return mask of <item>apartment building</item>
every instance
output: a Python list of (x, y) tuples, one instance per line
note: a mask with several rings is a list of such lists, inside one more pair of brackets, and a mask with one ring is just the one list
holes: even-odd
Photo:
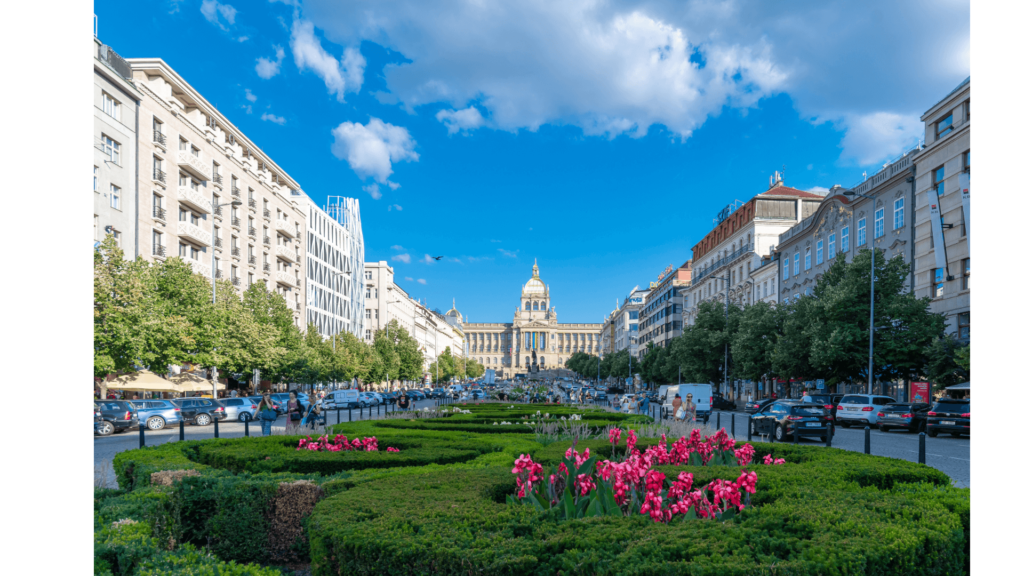
[(414, 330), (414, 318), (416, 314), (416, 304), (406, 291), (394, 282), (394, 269), (385, 261), (365, 262), (364, 279), (365, 288), (364, 299), (364, 329), (361, 336), (368, 344), (373, 342), (376, 331), (384, 329), (391, 320), (397, 321), (398, 325), (412, 334)]
[(157, 260), (178, 256), (190, 264), (202, 277), (228, 279), (240, 292), (255, 282), (264, 281), (268, 288), (283, 295), (300, 329), (306, 326), (304, 279), (305, 273), (303, 246), (306, 232), (306, 214), (290, 193), (302, 188), (167, 63), (157, 58), (128, 58), (135, 84), (143, 95), (139, 116), (139, 150), (140, 162), (139, 243), (141, 256)]
[(760, 260), (749, 274), (750, 287), (745, 286), (743, 296), (744, 304), (749, 303), (765, 302), (777, 304), (779, 300), (777, 287), (778, 277), (778, 267), (779, 263), (777, 249), (766, 256), (762, 256)]
[(777, 172), (770, 180), (770, 187), (747, 202), (728, 206), (718, 214), (716, 227), (693, 248), (693, 278), (689, 289), (693, 304), (683, 318), (687, 324), (692, 324), (696, 316), (698, 303), (708, 300), (724, 301), (728, 289), (731, 304), (742, 304), (745, 291), (754, 269), (778, 244), (780, 235), (797, 223), (814, 214), (822, 202), (822, 195), (785, 186)]
[(329, 196), (327, 204), (321, 209), (303, 190), (291, 190), (292, 198), (298, 203), (306, 218), (305, 252), (306, 284), (305, 289), (307, 326), (316, 326), (321, 336), (328, 337), (344, 331), (363, 337), (365, 295), (363, 289), (357, 289), (364, 274), (362, 233), (358, 199)]
[(681, 335), (682, 331), (684, 314), (691, 306), (690, 296), (691, 262), (688, 261), (682, 265), (659, 277), (659, 281), (650, 283), (650, 290), (638, 316), (638, 358), (642, 359), (646, 353), (648, 343), (661, 347), (665, 346), (670, 339)]
[(630, 292), (624, 300), (624, 304), (619, 310), (615, 318), (616, 350), (628, 349), (630, 355), (636, 356), (639, 349), (639, 314), (650, 291), (649, 289), (641, 289), (637, 285)]
[(108, 235), (112, 235), (128, 260), (139, 256), (137, 227), (139, 158), (138, 153), (138, 132), (139, 104), (143, 96), (133, 83), (130, 65), (113, 50), (94, 37), (93, 48), (94, 62), (93, 89), (94, 161), (93, 176), (94, 198), (94, 247)]
[(921, 119), (925, 126), (924, 147), (915, 159), (916, 167), (914, 267), (914, 292), (917, 297), (932, 297), (931, 310), (946, 316), (948, 331), (967, 341), (970, 336), (970, 200), (969, 191), (970, 169), (970, 77), (923, 114)]
[[(886, 163), (882, 169), (851, 190), (836, 186), (831, 189), (816, 212), (780, 235), (778, 249), (781, 265), (779, 281), (779, 298), (785, 303), (810, 295), (819, 278), (838, 258), (843, 257), (848, 263), (860, 250), (872, 247), (881, 249), (885, 258), (903, 257), (906, 262), (912, 262), (914, 200), (913, 196), (914, 160), (919, 153), (918, 149), (912, 149), (893, 161)], [(912, 289), (912, 278), (908, 278), (907, 289)]]

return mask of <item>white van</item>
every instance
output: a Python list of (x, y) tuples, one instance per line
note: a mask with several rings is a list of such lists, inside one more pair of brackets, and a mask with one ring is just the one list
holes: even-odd
[(704, 424), (708, 422), (710, 418), (712, 409), (712, 388), (710, 384), (679, 384), (665, 387), (665, 395), (662, 400), (662, 404), (666, 414), (672, 415), (672, 403), (677, 393), (679, 394), (684, 404), (687, 394), (692, 394), (694, 403), (696, 404), (696, 412), (697, 418), (703, 420)]
[(359, 391), (354, 389), (348, 390), (337, 390), (326, 394), (323, 400), (323, 405), (325, 409), (346, 408), (359, 408)]

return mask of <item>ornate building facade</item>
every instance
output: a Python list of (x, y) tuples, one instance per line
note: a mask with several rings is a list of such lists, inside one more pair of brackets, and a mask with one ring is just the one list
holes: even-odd
[(540, 279), (538, 267), (535, 260), (532, 276), (521, 290), (520, 306), (516, 308), (512, 323), (464, 323), (468, 356), (477, 360), (486, 368), (494, 369), (499, 377), (509, 378), (519, 374), (536, 374), (543, 370), (553, 370), (563, 368), (566, 361), (576, 352), (597, 353), (602, 323), (571, 323), (559, 324), (556, 312), (551, 302), (549, 287)]

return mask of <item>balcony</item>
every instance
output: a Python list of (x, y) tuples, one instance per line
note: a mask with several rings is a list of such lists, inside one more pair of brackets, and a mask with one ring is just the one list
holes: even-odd
[(271, 245), (271, 241), (269, 237), (268, 236), (264, 236), (263, 239), (263, 244), (269, 246)]
[(231, 196), (235, 198), (240, 200), (241, 195), (241, 191), (240, 189), (236, 187), (232, 187), (231, 192)]
[(297, 305), (294, 301), (286, 299), (286, 304), (289, 309), (293, 311), (297, 311)]
[(223, 274), (222, 270), (218, 269), (216, 272), (216, 278), (219, 279), (223, 279)]
[(234, 287), (239, 287), (241, 284), (241, 279), (238, 277), (232, 277), (231, 280), (232, 285), (236, 286)]
[(255, 210), (257, 207), (257, 203), (255, 199), (253, 198), (249, 198), (248, 201), (248, 207), (251, 209)]
[(257, 259), (255, 255), (250, 255), (248, 258), (248, 264), (252, 266), (255, 266), (257, 262)]
[(241, 254), (241, 251), (239, 247), (232, 247), (231, 250), (231, 255), (236, 258), (240, 258)]
[(177, 162), (180, 168), (188, 172), (193, 176), (202, 181), (210, 181), (212, 172), (210, 165), (206, 163), (196, 156), (185, 150), (179, 150), (177, 154)]
[(269, 272), (271, 268), (269, 263), (264, 263), (263, 267), (263, 271), (265, 272)]
[[(198, 226), (186, 221), (179, 221), (177, 231), (179, 236), (188, 238), (195, 242), (204, 246), (212, 246), (212, 237), (211, 233), (203, 230)], [(208, 269), (206, 275), (210, 275)]]
[(205, 277), (210, 277), (210, 267), (199, 262), (191, 259), (184, 260), (188, 263), (195, 273), (199, 274)]
[(263, 217), (266, 219), (270, 219), (271, 215), (271, 214), (270, 210), (265, 208), (263, 211)]
[(153, 218), (159, 220), (166, 222), (166, 210), (163, 208), (158, 206), (154, 206), (153, 211)]
[(158, 257), (166, 257), (166, 247), (158, 244), (153, 246), (153, 256)]
[(275, 277), (277, 282), (292, 287), (298, 287), (298, 282), (296, 277), (288, 272), (282, 270), (278, 270)]
[(205, 214), (212, 213), (212, 205), (211, 200), (203, 197), (198, 191), (188, 187), (183, 187), (179, 186), (177, 190), (179, 202), (184, 204), (190, 207), (196, 211)]
[(214, 215), (217, 219), (221, 219), (223, 218), (222, 207), (220, 206), (215, 206), (213, 210)]
[(155, 130), (153, 137), (153, 143), (161, 147), (166, 152), (166, 136), (161, 132)]
[(249, 227), (248, 230), (248, 235), (253, 238), (257, 238), (257, 231), (254, 227)]
[(218, 237), (214, 239), (214, 245), (217, 249), (221, 249), (223, 247), (222, 244), (222, 239)]
[(232, 227), (236, 229), (240, 229), (241, 225), (241, 219), (235, 216), (231, 216), (231, 223)]
[(162, 184), (166, 184), (166, 173), (159, 169), (154, 169), (153, 180)]
[(292, 263), (297, 263), (298, 261), (296, 251), (291, 249), (284, 245), (277, 245), (275, 248), (275, 255)]
[(288, 221), (281, 219), (277, 219), (276, 229), (283, 234), (293, 239), (297, 237), (295, 226), (293, 222)]
[(223, 184), (223, 176), (220, 174), (215, 172), (212, 177), (213, 183), (217, 186), (222, 188)]

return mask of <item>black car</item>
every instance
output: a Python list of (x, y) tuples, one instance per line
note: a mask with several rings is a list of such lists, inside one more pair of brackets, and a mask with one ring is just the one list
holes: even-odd
[(788, 400), (775, 402), (751, 416), (751, 420), (754, 434), (769, 434), (774, 436), (777, 441), (784, 441), (792, 436), (795, 431), (801, 437), (816, 436), (825, 441), (831, 419), (823, 405), (805, 402)]
[(920, 432), (925, 430), (928, 418), (927, 414), (930, 409), (930, 405), (923, 403), (892, 403), (883, 407), (877, 417), (877, 423), (880, 431), (885, 432), (891, 429), (905, 429), (911, 432)]
[(94, 427), (95, 432), (102, 436), (106, 436), (116, 432), (121, 432), (138, 426), (138, 414), (136, 408), (129, 401), (115, 400), (95, 400), (94, 405), (94, 413), (99, 412), (100, 416)]
[(755, 414), (773, 403), (779, 401), (775, 399), (766, 398), (762, 399), (756, 400), (751, 400), (746, 403), (744, 411), (750, 414)]
[(384, 404), (388, 405), (394, 405), (397, 401), (397, 394), (390, 392), (381, 392), (380, 395), (382, 399)]
[(186, 422), (201, 426), (205, 426), (211, 424), (215, 418), (220, 419), (224, 418), (225, 411), (223, 406), (215, 399), (197, 397), (199, 398), (180, 398), (171, 400), (172, 404), (181, 409), (182, 419)]
[(824, 405), (825, 409), (829, 411), (834, 421), (836, 416), (837, 408), (844, 394), (836, 394), (822, 393), (820, 394), (809, 394), (800, 399), (806, 402), (818, 403)]
[(712, 394), (712, 409), (717, 410), (736, 410), (736, 403), (726, 398), (720, 394), (714, 393), (716, 394)]
[(962, 434), (970, 434), (970, 399), (940, 399), (927, 413), (927, 433), (929, 437), (934, 437), (941, 432), (951, 433), (953, 437), (958, 437)]

